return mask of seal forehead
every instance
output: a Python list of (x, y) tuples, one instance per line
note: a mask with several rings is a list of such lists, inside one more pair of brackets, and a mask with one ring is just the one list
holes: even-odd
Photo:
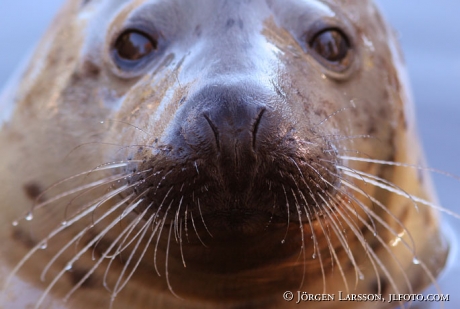
[(268, 0), (267, 2), (271, 8), (276, 8), (277, 11), (284, 9), (284, 10), (294, 12), (299, 9), (307, 9), (313, 12), (321, 12), (328, 16), (334, 16), (335, 12), (331, 8), (327, 2), (319, 0), (288, 0), (284, 1), (280, 0)]

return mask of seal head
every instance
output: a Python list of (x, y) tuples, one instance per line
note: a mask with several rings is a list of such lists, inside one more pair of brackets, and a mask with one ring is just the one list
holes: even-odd
[(0, 154), (4, 163), (0, 180), (8, 185), (2, 188), (2, 223), (12, 221), (22, 211), (35, 229), (31, 238), (18, 223), (0, 235), (5, 241), (0, 265), (12, 270), (8, 288), (15, 291), (14, 279), (20, 278), (38, 289), (41, 296), (31, 301), (37, 307), (59, 305), (55, 299), (65, 299), (69, 308), (98, 307), (102, 303), (123, 307), (237, 308), (250, 307), (278, 308), (295, 305), (282, 299), (282, 292), (297, 289), (311, 293), (334, 293), (345, 290), (360, 293), (403, 293), (418, 290), (434, 280), (445, 261), (447, 249), (439, 233), (428, 178), (410, 167), (423, 163), (394, 36), (370, 1), (271, 0), (261, 1), (167, 0), (143, 1), (69, 1), (41, 45), (18, 90), (16, 100), (1, 104), (15, 104), (11, 117), (4, 122), (0, 136)]

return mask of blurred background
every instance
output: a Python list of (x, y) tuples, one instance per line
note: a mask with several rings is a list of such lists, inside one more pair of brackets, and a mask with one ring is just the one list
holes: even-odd
[[(430, 166), (460, 176), (460, 0), (377, 0), (387, 19), (398, 32), (405, 55), (416, 104), (419, 130)], [(21, 61), (31, 50), (45, 30), (51, 19), (59, 8), (63, 0), (48, 0), (44, 1), (28, 0), (0, 0), (0, 89), (4, 86), (8, 78)], [(458, 253), (458, 245), (460, 234), (460, 219), (447, 218), (457, 239), (453, 241), (453, 253), (451, 257), (451, 265), (445, 272), (441, 281), (443, 293), (449, 293), (452, 300), (444, 305), (446, 309), (460, 309), (460, 258)], [(443, 206), (460, 213), (460, 181), (451, 179), (445, 176), (433, 175), (440, 200)], [(418, 308), (428, 308), (430, 303), (423, 303)], [(433, 308), (441, 308), (436, 303)]]

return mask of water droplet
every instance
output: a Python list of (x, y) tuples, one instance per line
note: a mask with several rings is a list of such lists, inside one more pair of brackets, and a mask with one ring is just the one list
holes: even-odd
[(374, 231), (373, 235), (375, 236), (373, 237), (377, 237), (377, 232)]
[(323, 79), (327, 79), (327, 76), (324, 74), (322, 74), (321, 77)]
[(312, 255), (312, 259), (316, 259), (316, 254), (314, 252)]
[(420, 262), (415, 256), (413, 259), (413, 264), (418, 265), (420, 264)]
[(281, 239), (281, 244), (284, 244), (285, 242), (284, 238), (282, 241)]
[(12, 224), (14, 226), (18, 226), (19, 222), (18, 224), (18, 221), (13, 221)]
[(44, 242), (41, 243), (40, 248), (40, 249), (45, 250), (47, 248), (48, 244), (45, 240)]
[(99, 122), (102, 124), (104, 124), (104, 121)]
[(362, 280), (366, 279), (365, 278), (365, 277), (361, 272), (359, 275), (359, 279)]
[(62, 221), (61, 224), (63, 226), (67, 226), (68, 224), (68, 222), (66, 221)]
[(26, 215), (25, 219), (28, 221), (29, 221), (33, 220), (33, 216), (32, 212), (30, 212)]
[(72, 262), (71, 264), (70, 262), (66, 265), (65, 270), (68, 271), (72, 270), (73, 264), (72, 266)]

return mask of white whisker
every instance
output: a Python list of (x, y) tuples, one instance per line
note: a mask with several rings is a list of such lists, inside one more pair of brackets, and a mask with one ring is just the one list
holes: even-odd
[(197, 201), (199, 213), (202, 220), (202, 222), (208, 234), (212, 237), (213, 237), (213, 236), (206, 225), (201, 209), (200, 200), (198, 197)]
[(419, 170), (429, 171), (432, 172), (452, 178), (457, 180), (460, 181), (460, 176), (444, 171), (438, 169), (422, 166), (411, 164), (399, 162), (379, 160), (367, 158), (348, 156), (339, 156), (340, 159), (346, 160), (364, 162), (385, 165), (403, 167), (411, 168)]
[[(126, 227), (118, 236), (104, 252), (94, 264), (90, 270), (86, 272), (86, 273), (74, 287), (68, 292), (64, 298), (65, 303), (70, 297), (94, 272), (106, 258), (111, 250), (115, 247), (119, 240), (124, 237), (125, 233), (130, 229), (132, 225), (137, 224), (136, 220), (130, 222)], [(85, 252), (92, 246), (93, 246), (100, 237), (102, 237), (112, 228), (120, 221), (123, 219), (123, 214), (117, 218), (119, 220), (115, 220), (110, 223), (110, 227), (108, 227), (93, 238), (93, 240), (89, 243), (87, 245), (84, 249), (80, 250), (77, 254), (81, 255)], [(129, 207), (132, 212), (142, 201), (141, 200)], [(103, 284), (105, 288), (108, 288), (104, 280)], [(58, 276), (62, 276), (61, 272)], [(78, 259), (77, 255), (74, 259), (76, 258)]]
[[(72, 265), (92, 246), (109, 231), (121, 220), (127, 215), (121, 214), (118, 220), (115, 220), (109, 224), (82, 249), (74, 256), (60, 272), (56, 275), (52, 281), (47, 287), (36, 304), (35, 308), (38, 309), (41, 305), (45, 298), (58, 281), (68, 270), (68, 265)], [(139, 205), (141, 201), (131, 206), (131, 210), (135, 209)]]
[(165, 275), (168, 288), (171, 293), (176, 297), (182, 300), (184, 299), (182, 298), (176, 294), (172, 287), (169, 277), (169, 268), (168, 270), (169, 262), (169, 252), (171, 235), (172, 227), (173, 224), (172, 219), (171, 221), (168, 238), (167, 243), (166, 251), (165, 266)]
[(201, 243), (203, 246), (207, 248), (207, 246), (203, 241), (199, 235), (199, 234), (196, 228), (192, 212), (190, 212), (190, 216), (192, 224), (193, 227), (196, 235), (198, 239)]
[(324, 227), (321, 219), (317, 213), (315, 215), (317, 220), (316, 220), (319, 224), (324, 236), (325, 236), (324, 238), (327, 242), (331, 256), (332, 260), (335, 260), (339, 268), (339, 271), (342, 277), (343, 281), (345, 285), (346, 291), (349, 291), (348, 283), (347, 281), (340, 262), (337, 256), (335, 249), (332, 244), (329, 236), (326, 236), (326, 235)]
[[(435, 204), (426, 200), (413, 195), (411, 195), (401, 190), (396, 189), (390, 186), (378, 181), (373, 180), (372, 178), (366, 177), (366, 182), (396, 194), (410, 199), (416, 202), (423, 204), (432, 208), (450, 215), (458, 219), (460, 219), (460, 214), (458, 214), (448, 209), (441, 206)], [(353, 173), (348, 171), (344, 171), (348, 176), (356, 178), (357, 177), (353, 175)]]

